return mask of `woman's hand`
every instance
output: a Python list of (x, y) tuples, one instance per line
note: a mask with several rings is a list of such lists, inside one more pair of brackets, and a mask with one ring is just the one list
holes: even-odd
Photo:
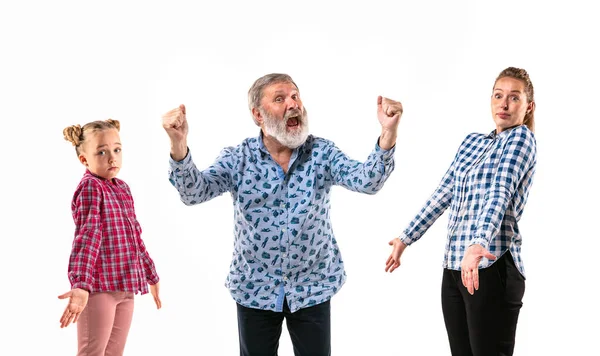
[(399, 238), (395, 238), (389, 242), (389, 245), (394, 247), (391, 253), (386, 262), (386, 266), (385, 271), (390, 273), (400, 266), (401, 262), (400, 263), (400, 258), (404, 250), (406, 249), (407, 245), (400, 240)]
[(468, 292), (473, 295), (475, 291), (479, 289), (479, 283), (478, 268), (480, 261), (484, 257), (494, 261), (497, 257), (489, 252), (479, 244), (475, 244), (468, 247), (461, 263), (461, 276), (463, 285), (467, 288)]

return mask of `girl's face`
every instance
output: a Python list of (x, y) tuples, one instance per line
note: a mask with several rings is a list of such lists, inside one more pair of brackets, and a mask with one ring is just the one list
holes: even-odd
[(509, 128), (523, 124), (524, 118), (526, 113), (533, 109), (533, 103), (528, 103), (527, 100), (524, 83), (520, 80), (509, 77), (503, 77), (496, 82), (491, 99), (491, 108), (494, 120), (496, 124), (496, 132), (497, 134)]
[(120, 137), (117, 129), (107, 129), (93, 132), (88, 135), (83, 145), (83, 149), (79, 157), (82, 164), (85, 165), (90, 172), (100, 177), (110, 180), (116, 177), (121, 168), (122, 160)]

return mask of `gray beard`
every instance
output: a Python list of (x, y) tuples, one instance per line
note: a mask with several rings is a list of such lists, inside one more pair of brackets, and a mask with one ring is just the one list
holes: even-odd
[(287, 122), (290, 117), (286, 117), (282, 120), (277, 119), (262, 109), (260, 109), (261, 114), (264, 118), (264, 130), (268, 135), (278, 141), (282, 145), (291, 149), (294, 149), (302, 145), (306, 140), (309, 133), (308, 120), (305, 108), (304, 108), (298, 120), (301, 128), (299, 131), (291, 132), (287, 132)]

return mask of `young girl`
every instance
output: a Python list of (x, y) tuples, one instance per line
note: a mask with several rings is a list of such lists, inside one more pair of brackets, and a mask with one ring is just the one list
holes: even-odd
[(141, 238), (141, 228), (136, 218), (133, 199), (128, 185), (116, 177), (121, 167), (122, 151), (119, 134), (120, 123), (115, 120), (93, 121), (81, 127), (77, 124), (63, 129), (64, 138), (74, 145), (79, 161), (86, 167), (86, 171), (75, 192), (72, 202), (72, 213), (76, 228), (68, 270), (68, 274), (72, 289), (58, 298), (63, 299), (69, 298), (69, 302), (60, 320), (61, 328), (77, 321), (78, 339), (78, 355), (122, 355), (131, 323), (134, 306), (134, 293), (148, 293), (148, 283), (158, 310), (162, 307), (159, 295), (159, 279), (152, 261)]

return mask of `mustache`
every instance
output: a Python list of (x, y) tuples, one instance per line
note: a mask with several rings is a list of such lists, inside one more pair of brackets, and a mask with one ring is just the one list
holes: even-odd
[(305, 121), (305, 110), (296, 109), (292, 109), (285, 113), (284, 118), (286, 123), (292, 117), (297, 117), (298, 119), (298, 121), (303, 122)]

